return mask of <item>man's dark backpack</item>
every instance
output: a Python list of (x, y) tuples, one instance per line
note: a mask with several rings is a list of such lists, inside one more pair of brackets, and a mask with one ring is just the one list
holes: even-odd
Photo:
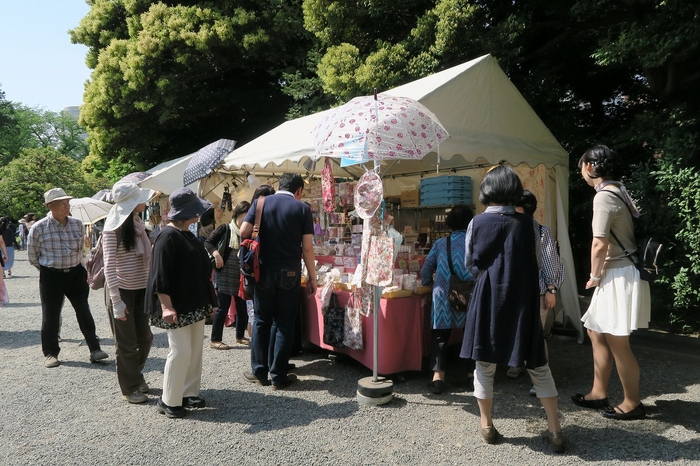
[[(646, 236), (637, 248), (637, 262), (631, 255), (611, 229), (611, 234), (620, 247), (628, 258), (634, 263), (640, 274), (640, 278), (647, 281), (653, 281), (659, 276), (659, 269), (663, 267), (667, 246), (657, 239), (651, 236)], [(631, 215), (631, 210), (623, 198), (614, 191), (603, 189), (602, 191), (608, 192), (618, 197), (628, 208)]]
[(246, 285), (254, 283), (259, 280), (259, 260), (260, 250), (259, 233), (265, 196), (260, 196), (257, 201), (255, 216), (255, 223), (253, 227), (253, 231), (251, 237), (242, 241), (239, 250), (239, 254), (241, 273), (245, 277)]

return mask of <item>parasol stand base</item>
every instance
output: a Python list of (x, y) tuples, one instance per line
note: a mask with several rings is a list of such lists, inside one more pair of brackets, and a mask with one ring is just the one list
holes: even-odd
[(378, 377), (376, 381), (374, 381), (374, 377), (366, 377), (358, 381), (357, 398), (359, 404), (373, 406), (382, 405), (390, 402), (393, 398), (393, 382), (383, 377)]

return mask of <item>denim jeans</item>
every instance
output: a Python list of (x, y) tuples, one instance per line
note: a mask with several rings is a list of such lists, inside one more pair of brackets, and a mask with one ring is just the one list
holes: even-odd
[(292, 350), (295, 328), (295, 322), (299, 307), (300, 281), (300, 270), (281, 269), (264, 271), (255, 286), (254, 299), (254, 316), (253, 333), (251, 343), (251, 366), (253, 374), (260, 380), (267, 379), (268, 371), (273, 384), (286, 380), (290, 354)]

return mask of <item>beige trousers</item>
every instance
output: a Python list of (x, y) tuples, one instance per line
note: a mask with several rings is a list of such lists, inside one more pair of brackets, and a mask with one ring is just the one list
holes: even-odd
[(166, 331), (168, 338), (170, 350), (165, 363), (162, 399), (165, 404), (172, 407), (182, 406), (183, 397), (199, 396), (201, 382), (203, 347), (205, 323), (205, 318), (193, 324)]

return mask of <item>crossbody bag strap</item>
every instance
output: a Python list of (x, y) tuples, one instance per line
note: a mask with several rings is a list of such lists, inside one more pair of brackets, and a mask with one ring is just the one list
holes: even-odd
[(452, 275), (455, 275), (455, 271), (454, 271), (452, 258), (451, 253), (451, 234), (447, 236), (447, 253), (449, 268)]
[(265, 196), (260, 196), (257, 201), (255, 216), (255, 222), (251, 236), (254, 239), (258, 237), (259, 233), (262, 216), (263, 209), (264, 205)]

